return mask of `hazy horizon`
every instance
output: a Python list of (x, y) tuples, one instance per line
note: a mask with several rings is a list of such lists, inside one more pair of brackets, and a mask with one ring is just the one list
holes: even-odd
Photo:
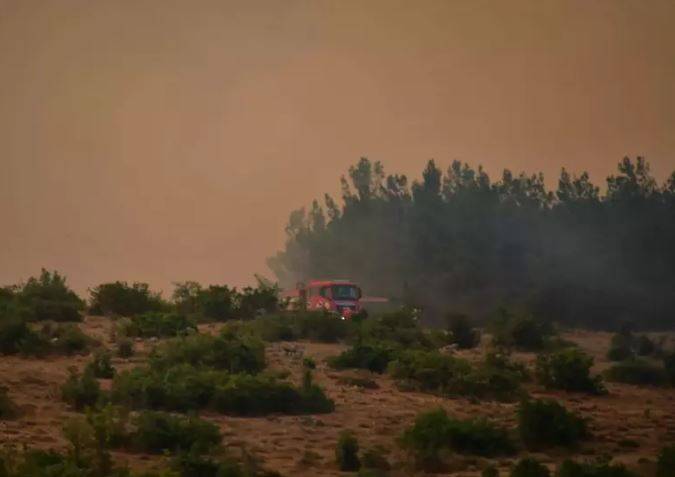
[(60, 270), (78, 292), (108, 280), (146, 281), (169, 296), (173, 281), (193, 280), (241, 286), (253, 282), (253, 273), (272, 276), (264, 261), (282, 246), (288, 213), (329, 192), (339, 195), (339, 177), (362, 156), (382, 161), (387, 171), (418, 177), (427, 160), (433, 157), (444, 170), (454, 158), (484, 167), (495, 180), (505, 167), (517, 172), (543, 172), (552, 187), (562, 167), (577, 173), (586, 170), (600, 187), (622, 157), (646, 156), (659, 183), (675, 168), (675, 1), (570, 1), (277, 2), (161, 1), (120, 2), (0, 0), (0, 214), (3, 226), (0, 253), (0, 286), (36, 275), (41, 267)]

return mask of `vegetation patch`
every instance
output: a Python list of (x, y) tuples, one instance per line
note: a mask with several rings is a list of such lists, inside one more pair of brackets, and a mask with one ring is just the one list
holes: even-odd
[(196, 332), (197, 328), (195, 323), (184, 315), (174, 312), (147, 312), (142, 314), (133, 316), (120, 323), (119, 327), (121, 334), (130, 337), (139, 337), (143, 338), (160, 337), (172, 337), (184, 335), (190, 332)]
[(115, 370), (111, 362), (111, 357), (109, 353), (105, 351), (98, 351), (94, 353), (92, 361), (87, 365), (87, 369), (97, 378), (102, 379), (109, 379), (113, 377), (115, 373)]
[(66, 382), (61, 386), (61, 394), (63, 401), (69, 404), (76, 410), (82, 410), (87, 407), (96, 405), (103, 397), (103, 393), (92, 369), (88, 368), (80, 375), (75, 368), (69, 368), (69, 376)]
[(578, 462), (567, 459), (557, 468), (556, 477), (636, 477), (636, 474), (630, 471), (622, 464), (613, 464), (605, 460), (601, 460), (594, 462)]
[(359, 445), (357, 439), (351, 431), (344, 431), (340, 434), (335, 451), (336, 462), (340, 471), (353, 472), (358, 471), (362, 465), (358, 454), (359, 450)]
[(294, 414), (331, 412), (334, 408), (334, 404), (319, 387), (310, 382), (298, 388), (270, 376), (261, 375), (233, 374), (224, 371), (192, 367), (188, 363), (164, 369), (138, 368), (120, 373), (113, 380), (111, 395), (113, 402), (135, 408), (158, 409), (170, 411), (184, 411), (208, 408), (225, 414), (238, 415), (262, 415), (272, 413), (281, 413)]
[(510, 475), (512, 477), (550, 477), (550, 472), (548, 468), (540, 462), (533, 458), (527, 457), (519, 460), (512, 469)]
[(127, 317), (150, 312), (156, 312), (167, 310), (168, 304), (163, 301), (160, 294), (152, 292), (147, 283), (134, 282), (130, 286), (127, 282), (117, 281), (115, 282), (101, 284), (90, 291), (90, 305), (89, 312), (94, 315), (119, 316)]
[(7, 389), (3, 387), (0, 387), (0, 420), (7, 420), (15, 418), (18, 414), (18, 409), (16, 405), (10, 398), (7, 392)]
[(518, 411), (518, 429), (522, 440), (529, 449), (541, 449), (552, 446), (559, 446), (572, 447), (589, 436), (587, 427), (586, 420), (575, 414), (568, 411), (564, 406), (553, 400), (526, 400), (520, 403)]
[(554, 330), (550, 323), (536, 318), (532, 315), (516, 313), (505, 308), (501, 308), (497, 311), (497, 315), (493, 320), (491, 324), (492, 334), (492, 343), (496, 346), (510, 348), (514, 348), (523, 351), (540, 351), (550, 347), (551, 342), (550, 339), (555, 335)]
[(591, 377), (590, 370), (594, 359), (577, 348), (568, 348), (548, 354), (541, 354), (537, 357), (536, 368), (536, 375), (539, 382), (548, 388), (569, 391), (584, 392), (592, 394), (605, 394), (606, 390), (600, 376)]
[(226, 330), (218, 336), (199, 334), (192, 334), (184, 337), (172, 339), (155, 347), (150, 357), (150, 363), (153, 368), (164, 369), (181, 364), (188, 364), (195, 367), (204, 367), (223, 370), (233, 373), (257, 373), (263, 370), (265, 366), (264, 344), (253, 337), (236, 335), (230, 331)]
[(606, 371), (605, 376), (608, 381), (639, 385), (663, 386), (668, 384), (668, 376), (666, 371), (663, 367), (641, 358), (632, 358), (613, 365), (613, 366)]
[(419, 415), (412, 427), (406, 430), (401, 438), (401, 443), (403, 447), (412, 453), (417, 468), (428, 471), (438, 471), (444, 469), (443, 460), (444, 451), (450, 450), (456, 452), (490, 457), (501, 455), (510, 455), (516, 450), (507, 430), (496, 426), (488, 421), (480, 419), (461, 420), (450, 417), (444, 410), (440, 409)]
[(401, 351), (389, 367), (390, 374), (403, 389), (412, 389), (446, 395), (467, 396), (483, 399), (493, 399), (503, 401), (511, 401), (520, 398), (522, 393), (521, 384), (523, 378), (521, 374), (503, 367), (499, 367), (496, 363), (489, 360), (481, 364), (473, 366), (466, 360), (434, 351), (417, 351)]
[(395, 350), (390, 347), (383, 344), (356, 344), (351, 348), (344, 351), (339, 355), (328, 359), (329, 366), (335, 369), (346, 369), (351, 368), (364, 369), (378, 373), (383, 373), (389, 364), (395, 357)]

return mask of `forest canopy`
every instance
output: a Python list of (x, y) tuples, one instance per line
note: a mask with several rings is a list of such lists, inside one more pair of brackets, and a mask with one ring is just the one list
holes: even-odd
[(505, 169), (500, 179), (494, 182), (484, 170), (455, 160), (444, 173), (432, 159), (424, 168), (421, 180), (410, 183), (405, 175), (385, 174), (383, 164), (362, 158), (341, 179), (342, 203), (327, 194), (322, 201), (292, 212), (286, 228), (287, 240), (284, 249), (267, 261), (283, 286), (293, 286), (297, 280), (328, 277), (347, 277), (360, 283), (368, 293), (388, 296), (401, 303), (421, 307), (430, 321), (449, 311), (469, 313), (481, 318), (503, 305), (523, 307), (534, 314), (566, 324), (609, 329), (628, 321), (647, 327), (672, 328), (675, 324), (675, 171), (660, 185), (650, 174), (649, 164), (640, 156), (634, 160), (624, 158), (602, 188), (592, 183), (586, 172), (577, 175), (562, 169), (555, 192), (547, 189), (542, 174), (515, 174)]

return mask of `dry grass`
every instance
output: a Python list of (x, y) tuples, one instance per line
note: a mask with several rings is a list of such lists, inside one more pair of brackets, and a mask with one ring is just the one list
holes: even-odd
[[(305, 357), (313, 357), (317, 364), (315, 379), (336, 402), (336, 412), (318, 416), (276, 416), (256, 418), (238, 418), (206, 413), (204, 417), (219, 425), (224, 435), (224, 446), (235, 450), (242, 447), (262, 460), (267, 468), (277, 470), (284, 475), (342, 475), (334, 464), (334, 446), (342, 429), (353, 429), (363, 450), (379, 445), (389, 451), (393, 463), (405, 461), (394, 439), (412, 422), (418, 412), (441, 406), (458, 417), (486, 416), (508, 426), (515, 425), (515, 405), (492, 402), (474, 402), (464, 399), (446, 399), (424, 394), (398, 391), (388, 376), (359, 372), (356, 376), (374, 381), (379, 387), (372, 389), (349, 385), (348, 376), (355, 376), (354, 372), (337, 372), (326, 367), (324, 359), (339, 352), (345, 347), (338, 344), (301, 343)], [(526, 385), (531, 394), (538, 397), (552, 397), (591, 419), (592, 440), (581, 447), (579, 453), (587, 456), (612, 455), (645, 476), (652, 468), (643, 458), (653, 462), (662, 444), (675, 441), (675, 390), (648, 388), (608, 383), (610, 395), (597, 397), (578, 394), (546, 391), (535, 384)], [(83, 368), (89, 360), (88, 355), (45, 359), (0, 357), (0, 383), (8, 388), (10, 397), (20, 406), (21, 416), (15, 420), (0, 422), (0, 445), (26, 445), (38, 448), (65, 448), (60, 428), (65, 419), (73, 414), (59, 399), (59, 386), (66, 380), (68, 366)], [(611, 334), (579, 331), (564, 334), (596, 358), (596, 373), (610, 365), (604, 357)], [(302, 359), (285, 354), (283, 343), (268, 345), (267, 358), (271, 367), (291, 371), (291, 378), (299, 382), (302, 370)], [(82, 326), (83, 331), (101, 340), (105, 346), (112, 348), (111, 335), (112, 321), (99, 317), (87, 317)], [(136, 342), (137, 355), (128, 360), (114, 357), (113, 365), (120, 370), (142, 363), (153, 344), (149, 342)], [(478, 475), (487, 460), (461, 457), (451, 464), (461, 475)], [(116, 453), (119, 462), (127, 461), (133, 468), (148, 468), (159, 464), (162, 458)], [(545, 462), (554, 463), (570, 456), (566, 451), (556, 450), (550, 453), (536, 455)], [(459, 353), (471, 359), (479, 358), (481, 349)], [(535, 355), (520, 352), (516, 358), (532, 363)], [(504, 471), (510, 460), (500, 459), (494, 463)], [(210, 325), (200, 331), (217, 332), (217, 326)], [(410, 471), (400, 470), (398, 475), (410, 475)]]

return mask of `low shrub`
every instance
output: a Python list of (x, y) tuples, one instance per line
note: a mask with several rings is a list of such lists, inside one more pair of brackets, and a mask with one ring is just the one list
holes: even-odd
[(457, 392), (457, 383), (471, 372), (471, 366), (469, 362), (463, 359), (433, 351), (412, 350), (399, 352), (389, 367), (390, 374), (401, 385), (422, 391), (438, 392), (444, 394), (453, 394)]
[(640, 356), (651, 356), (657, 352), (658, 348), (655, 342), (650, 338), (646, 335), (641, 335), (637, 337), (636, 348), (636, 353)]
[(172, 411), (184, 411), (207, 408), (226, 414), (237, 415), (263, 415), (271, 413), (281, 413), (294, 414), (331, 412), (335, 406), (319, 387), (312, 384), (298, 388), (269, 376), (260, 375), (232, 374), (222, 371), (196, 368), (185, 364), (165, 369), (137, 368), (120, 373), (114, 378), (111, 393), (113, 402), (135, 408), (158, 409)]
[(337, 342), (343, 340), (349, 336), (353, 326), (349, 321), (340, 319), (332, 314), (321, 312), (303, 312), (291, 316), (294, 329), (296, 330), (296, 339), (304, 339), (327, 343)]
[(497, 346), (511, 348), (515, 348), (524, 351), (540, 351), (546, 348), (549, 340), (555, 333), (550, 323), (544, 321), (527, 314), (518, 314), (501, 307), (491, 325), (492, 333), (492, 343)]
[(356, 344), (351, 348), (343, 352), (339, 355), (328, 359), (329, 366), (335, 369), (346, 369), (351, 368), (366, 369), (378, 373), (383, 373), (394, 357), (395, 353), (391, 347), (379, 344)]
[(376, 381), (371, 379), (362, 377), (354, 376), (340, 376), (337, 378), (337, 382), (342, 385), (355, 387), (365, 389), (378, 389), (379, 387)]
[(573, 413), (569, 412), (565, 407), (553, 400), (524, 400), (520, 405), (518, 412), (518, 428), (522, 440), (529, 449), (541, 449), (551, 446), (561, 446), (570, 447), (576, 445), (579, 441), (588, 437), (588, 432), (586, 420)]
[(298, 389), (285, 382), (280, 382), (275, 379), (261, 376), (239, 375), (232, 375), (226, 383), (217, 387), (213, 395), (212, 406), (216, 411), (226, 414), (255, 416), (272, 413), (299, 414), (327, 413), (334, 411), (334, 403), (326, 396), (321, 388), (311, 383)]
[(15, 354), (36, 355), (41, 355), (46, 354), (49, 350), (49, 343), (44, 337), (32, 330), (25, 320), (15, 316), (11, 316), (0, 321), (0, 354), (9, 355)]
[[(391, 466), (386, 457), (384, 449), (376, 446), (363, 452), (361, 460), (362, 469), (378, 470), (382, 473), (390, 470)], [(382, 475), (381, 473), (376, 475)]]
[(92, 373), (96, 378), (103, 379), (109, 379), (113, 377), (115, 373), (115, 370), (111, 363), (111, 358), (109, 353), (105, 351), (97, 351), (94, 355), (92, 361), (87, 365), (87, 369), (90, 369)]
[(87, 369), (80, 375), (75, 368), (69, 368), (69, 376), (66, 382), (61, 386), (61, 393), (63, 401), (67, 403), (77, 410), (81, 410), (88, 406), (93, 406), (101, 399), (103, 394), (97, 381), (91, 369)]
[(610, 343), (610, 347), (607, 353), (607, 359), (614, 361), (622, 361), (634, 356), (634, 352), (633, 350), (635, 339), (631, 332), (626, 330), (613, 335)]
[(350, 472), (358, 471), (361, 466), (361, 463), (358, 455), (359, 447), (357, 439), (351, 431), (344, 431), (340, 434), (335, 451), (336, 462), (340, 470)]
[(522, 393), (521, 384), (522, 378), (519, 372), (515, 372), (497, 366), (492, 362), (487, 361), (474, 367), (466, 360), (434, 351), (417, 351), (404, 351), (397, 354), (395, 360), (390, 364), (389, 369), (391, 376), (404, 388), (410, 388), (421, 391), (438, 393), (451, 396), (456, 395), (467, 396), (484, 399), (493, 399), (503, 401), (510, 401), (520, 398)]
[(129, 437), (130, 444), (133, 449), (141, 452), (154, 453), (162, 453), (166, 451), (177, 452), (194, 450), (200, 452), (208, 452), (220, 444), (221, 436), (217, 426), (209, 422), (193, 416), (181, 416), (153, 411), (144, 411), (135, 416), (130, 423), (133, 429)]
[(120, 324), (120, 330), (124, 336), (148, 338), (153, 337), (173, 337), (183, 335), (197, 330), (196, 324), (185, 316), (178, 313), (170, 312), (147, 312), (133, 317)]
[(510, 475), (512, 477), (550, 477), (550, 473), (549, 469), (534, 458), (521, 458), (512, 469)]
[(241, 328), (241, 332), (248, 332), (267, 342), (292, 341), (300, 339), (299, 332), (290, 315), (273, 315), (260, 317), (245, 323)]
[(150, 291), (148, 284), (135, 282), (130, 285), (127, 282), (117, 281), (116, 282), (104, 283), (90, 291), (90, 307), (89, 312), (94, 315), (105, 315), (126, 316), (126, 317), (149, 312), (158, 312), (166, 309), (167, 305), (161, 298), (161, 294)]
[(675, 445), (672, 445), (662, 448), (659, 454), (657, 461), (657, 466), (656, 477), (675, 477)]
[(453, 313), (446, 316), (447, 325), (452, 338), (452, 343), (456, 344), (459, 349), (469, 349), (474, 348), (479, 345), (481, 337), (480, 332), (473, 327), (469, 319), (466, 315)]
[(460, 420), (449, 417), (444, 410), (440, 409), (418, 415), (414, 425), (405, 431), (401, 439), (402, 446), (413, 454), (416, 466), (421, 470), (434, 471), (443, 469), (443, 451), (450, 450), (461, 453), (485, 456), (510, 455), (515, 451), (515, 447), (508, 433), (505, 429), (497, 427), (485, 420)]
[(194, 334), (180, 338), (175, 338), (161, 344), (155, 348), (150, 358), (151, 366), (158, 368), (166, 368), (183, 363), (198, 367), (206, 367), (228, 371), (232, 373), (257, 373), (265, 368), (265, 358), (264, 345), (259, 340), (249, 336), (239, 336), (231, 332), (225, 331), (219, 337), (202, 334)]
[(430, 350), (436, 348), (438, 343), (433, 340), (430, 334), (422, 328), (414, 312), (411, 310), (402, 309), (394, 312), (383, 313), (363, 321), (358, 324), (357, 335), (359, 342), (370, 343), (384, 343), (398, 348), (407, 349), (425, 349)]
[(630, 471), (622, 464), (612, 464), (606, 461), (590, 462), (579, 463), (572, 460), (567, 459), (560, 464), (556, 472), (556, 477), (638, 477), (634, 473)]
[(643, 385), (662, 386), (667, 384), (668, 378), (666, 371), (663, 367), (653, 364), (646, 360), (638, 358), (634, 358), (615, 364), (605, 372), (605, 376), (608, 381), (639, 385)]
[(41, 331), (42, 337), (50, 343), (49, 350), (58, 354), (72, 355), (88, 353), (91, 346), (98, 343), (81, 331), (78, 325), (69, 323), (67, 324), (45, 324)]
[(602, 394), (607, 392), (599, 375), (591, 378), (590, 371), (594, 359), (577, 348), (568, 348), (548, 354), (541, 354), (537, 357), (536, 368), (536, 375), (539, 382), (548, 388), (582, 392), (594, 394)]
[(133, 341), (127, 338), (119, 338), (117, 341), (117, 356), (121, 358), (130, 358), (134, 353), (134, 346)]
[(13, 418), (18, 415), (18, 409), (16, 405), (10, 398), (7, 393), (6, 388), (0, 386), (0, 420), (8, 420)]
[(272, 313), (278, 311), (279, 305), (279, 298), (280, 288), (275, 284), (259, 276), (256, 276), (257, 283), (257, 287), (245, 287), (239, 295), (238, 304), (238, 315), (244, 319), (248, 319), (263, 314)]

